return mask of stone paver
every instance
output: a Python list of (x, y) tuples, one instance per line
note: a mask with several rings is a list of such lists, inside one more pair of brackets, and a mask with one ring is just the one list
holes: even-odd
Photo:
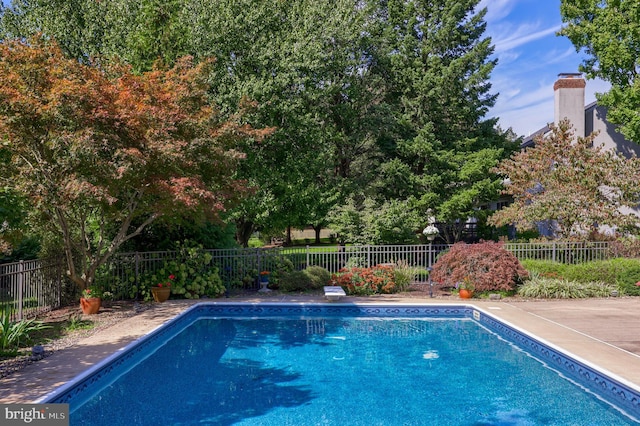
[[(640, 298), (622, 298), (583, 300), (516, 302), (506, 301), (472, 300), (468, 302), (457, 299), (436, 299), (417, 297), (386, 296), (382, 297), (360, 298), (344, 297), (339, 303), (357, 303), (361, 304), (385, 302), (404, 304), (420, 303), (433, 304), (467, 303), (568, 352), (579, 359), (605, 370), (628, 385), (640, 390)], [(24, 369), (0, 380), (0, 403), (35, 402), (98, 362), (122, 349), (135, 340), (148, 333), (193, 304), (187, 301), (170, 301), (154, 306), (150, 309), (83, 340), (73, 347), (66, 349), (28, 366)], [(265, 302), (324, 303), (323, 297), (287, 296), (268, 294), (248, 298), (216, 299), (215, 303), (258, 303)]]

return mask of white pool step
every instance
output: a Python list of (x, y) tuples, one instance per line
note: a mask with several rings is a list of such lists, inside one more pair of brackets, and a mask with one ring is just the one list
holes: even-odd
[(342, 297), (347, 295), (341, 286), (324, 286), (324, 292), (325, 298), (331, 301), (339, 300)]

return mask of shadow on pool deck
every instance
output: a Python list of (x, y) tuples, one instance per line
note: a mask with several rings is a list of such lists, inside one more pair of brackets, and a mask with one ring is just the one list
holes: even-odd
[[(406, 295), (400, 295), (361, 298), (346, 297), (336, 303), (369, 304), (373, 303), (426, 304), (470, 304), (567, 352), (576, 358), (598, 367), (618, 379), (640, 390), (640, 298), (620, 298), (552, 301), (494, 301), (473, 299), (467, 302), (452, 298), (434, 298)], [(156, 328), (166, 321), (193, 305), (195, 301), (169, 301), (153, 307), (137, 315), (81, 341), (77, 344), (30, 365), (22, 370), (0, 380), (0, 403), (24, 403), (35, 402), (98, 362), (122, 349), (133, 341)], [(321, 296), (300, 296), (271, 293), (212, 300), (215, 303), (326, 303)]]

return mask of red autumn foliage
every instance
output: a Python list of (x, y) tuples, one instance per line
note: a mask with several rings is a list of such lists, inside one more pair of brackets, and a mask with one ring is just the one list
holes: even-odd
[(208, 80), (212, 58), (196, 64), (190, 56), (177, 60), (174, 67), (167, 69), (158, 67), (149, 72), (136, 75), (127, 65), (114, 61), (89, 63), (66, 57), (55, 43), (38, 36), (28, 40), (4, 40), (0, 45), (0, 135), (10, 162), (1, 171), (3, 180), (15, 192), (31, 202), (33, 218), (63, 240), (69, 278), (81, 288), (91, 285), (97, 269), (126, 241), (162, 215), (194, 219), (215, 218), (242, 195), (248, 193), (247, 183), (234, 179), (236, 168), (243, 155), (235, 148), (244, 142), (258, 141), (270, 133), (271, 129), (253, 129), (241, 122), (241, 117), (224, 118), (210, 101)]
[(394, 267), (386, 265), (378, 265), (370, 268), (361, 268), (357, 267), (343, 268), (332, 276), (332, 285), (337, 285), (343, 287), (348, 294), (355, 295), (388, 294), (396, 292), (396, 285), (394, 279)]
[(434, 282), (453, 287), (457, 282), (461, 282), (468, 278), (473, 282), (476, 291), (480, 292), (487, 291), (509, 291), (514, 290), (517, 283), (528, 276), (528, 273), (513, 254), (504, 248), (502, 243), (490, 242), (483, 242), (476, 244), (455, 243), (444, 255), (439, 257), (432, 270), (431, 277)]

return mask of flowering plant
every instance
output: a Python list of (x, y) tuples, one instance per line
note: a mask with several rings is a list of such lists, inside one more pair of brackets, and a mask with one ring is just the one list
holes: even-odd
[(264, 270), (266, 271), (261, 271), (260, 274), (262, 276), (269, 275), (270, 273), (271, 272)]
[(455, 285), (457, 290), (465, 289), (471, 291), (475, 290), (475, 286), (473, 282), (469, 276), (467, 276), (461, 282), (457, 282)]
[(92, 287), (87, 287), (89, 288), (85, 288), (82, 292), (82, 298), (88, 299), (91, 298), (100, 298), (101, 294), (100, 290)]
[(438, 228), (434, 225), (429, 225), (423, 229), (423, 234), (428, 237), (430, 236), (434, 236), (439, 234), (439, 232)]
[(175, 275), (171, 274), (168, 277), (168, 281), (166, 282), (161, 282), (156, 285), (156, 287), (162, 288), (165, 287), (171, 287), (171, 281), (175, 279)]
[(355, 295), (390, 294), (397, 292), (393, 266), (385, 265), (378, 265), (368, 268), (353, 267), (340, 269), (337, 273), (332, 275), (332, 285), (337, 285), (345, 288), (348, 294)]

